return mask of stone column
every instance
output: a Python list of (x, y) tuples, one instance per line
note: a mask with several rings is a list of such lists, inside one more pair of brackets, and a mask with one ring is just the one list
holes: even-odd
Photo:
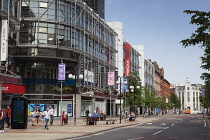
[(80, 118), (81, 116), (81, 95), (80, 94), (76, 94), (76, 118)]

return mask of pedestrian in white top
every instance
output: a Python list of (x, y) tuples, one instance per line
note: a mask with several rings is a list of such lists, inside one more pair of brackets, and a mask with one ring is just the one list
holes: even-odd
[(50, 119), (51, 112), (50, 112), (48, 107), (47, 107), (45, 112), (44, 110), (44, 114), (45, 122), (46, 123), (44, 128), (48, 130), (49, 130), (48, 123)]
[(54, 124), (53, 123), (53, 120), (54, 110), (51, 105), (50, 107), (49, 105), (49, 110), (51, 114), (50, 115), (50, 125)]

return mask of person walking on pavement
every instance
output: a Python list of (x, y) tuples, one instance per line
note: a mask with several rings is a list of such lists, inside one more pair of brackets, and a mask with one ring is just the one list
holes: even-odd
[(62, 113), (62, 125), (64, 125), (66, 113), (64, 110)]
[(9, 105), (8, 104), (6, 111), (5, 110), (6, 114), (6, 119), (7, 127), (5, 128), (10, 128), (11, 122), (10, 124), (11, 120), (11, 110)]
[(35, 115), (35, 111), (36, 110), (32, 111), (31, 115), (32, 119), (32, 126), (35, 126), (35, 122), (36, 116)]
[(40, 115), (40, 113), (38, 109), (35, 109), (34, 114), (35, 112), (35, 122), (37, 126), (38, 126)]
[(4, 132), (4, 119), (3, 118), (4, 114), (4, 110), (3, 109), (2, 110), (0, 106), (0, 132)]
[(89, 115), (89, 109), (87, 108), (85, 112), (87, 118)]
[(54, 124), (53, 123), (54, 110), (51, 105), (50, 107), (49, 105), (50, 117), (50, 125)]
[(49, 122), (51, 117), (50, 116), (51, 113), (50, 112), (48, 107), (47, 107), (45, 112), (44, 110), (45, 122), (45, 127), (44, 128), (48, 130), (49, 130), (48, 123)]

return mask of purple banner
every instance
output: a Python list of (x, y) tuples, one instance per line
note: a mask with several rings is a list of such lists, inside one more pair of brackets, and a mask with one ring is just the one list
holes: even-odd
[(205, 88), (202, 88), (202, 96), (205, 97)]
[(58, 66), (58, 80), (65, 80), (65, 69), (66, 65), (63, 63), (59, 63)]

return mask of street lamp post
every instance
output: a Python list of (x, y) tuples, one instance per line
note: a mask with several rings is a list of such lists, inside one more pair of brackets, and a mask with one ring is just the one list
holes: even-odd
[[(78, 77), (75, 75), (69, 74), (68, 77), (70, 79), (75, 79), (75, 88), (77, 89), (77, 80), (82, 80), (83, 79), (83, 75), (81, 74), (80, 73)], [(77, 90), (74, 92), (74, 126), (76, 126), (76, 94)]]
[[(121, 92), (122, 88), (122, 78), (124, 77), (119, 77), (120, 81), (119, 79), (116, 83), (118, 85), (120, 85), (120, 122), (121, 124), (122, 112), (121, 114), (122, 110), (121, 108), (122, 104), (122, 100), (121, 102), (122, 98), (122, 90)], [(123, 79), (123, 88), (124, 90), (124, 85), (127, 84), (127, 79), (125, 82)]]
[(136, 109), (136, 105), (135, 101), (136, 101), (135, 88), (138, 89), (141, 87), (139, 86), (137, 86), (135, 87), (131, 85), (129, 88), (132, 90), (130, 91), (134, 93), (134, 102), (133, 107), (134, 105), (135, 118), (137, 115)]

